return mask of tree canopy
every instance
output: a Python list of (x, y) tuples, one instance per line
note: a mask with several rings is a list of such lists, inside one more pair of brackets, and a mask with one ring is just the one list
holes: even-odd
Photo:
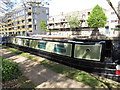
[(88, 21), (88, 26), (90, 27), (97, 28), (101, 27), (105, 27), (105, 26), (107, 22), (106, 23), (107, 18), (102, 8), (98, 5), (97, 5), (93, 8), (92, 12), (91, 12), (89, 17), (88, 18), (87, 23)]
[(68, 15), (67, 17), (67, 21), (69, 24), (71, 29), (72, 28), (76, 28), (80, 27), (80, 20), (79, 20), (77, 15), (72, 16)]
[(45, 30), (46, 32), (47, 26), (47, 25), (45, 21), (43, 19), (40, 23), (40, 30)]

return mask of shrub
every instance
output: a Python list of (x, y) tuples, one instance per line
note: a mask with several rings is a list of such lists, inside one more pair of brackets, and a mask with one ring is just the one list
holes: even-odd
[(2, 81), (6, 81), (11, 80), (17, 78), (21, 75), (21, 71), (20, 71), (17, 63), (9, 61), (6, 59), (2, 59)]

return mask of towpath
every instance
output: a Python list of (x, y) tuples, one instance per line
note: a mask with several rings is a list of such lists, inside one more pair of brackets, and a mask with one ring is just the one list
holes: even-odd
[[(20, 69), (23, 71), (24, 76), (25, 76), (33, 82), (36, 87), (37, 85), (37, 88), (91, 88), (91, 87), (84, 84), (80, 82), (78, 82), (74, 80), (67, 78), (61, 75), (46, 68), (42, 65), (41, 65), (35, 61), (30, 60), (22, 56), (18, 55), (15, 54), (10, 52), (5, 49), (1, 49), (0, 52), (4, 58), (6, 58), (19, 64)], [(39, 60), (45, 60), (45, 58), (43, 58), (39, 57)]]

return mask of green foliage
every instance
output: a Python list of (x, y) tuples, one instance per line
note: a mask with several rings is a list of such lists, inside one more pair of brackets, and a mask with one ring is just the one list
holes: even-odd
[(21, 54), (23, 52), (16, 49), (12, 48), (8, 48), (6, 49), (16, 54)]
[(6, 59), (2, 59), (2, 80), (5, 81), (11, 80), (17, 78), (21, 75), (21, 72), (18, 67), (18, 66), (19, 65), (14, 62), (9, 61)]
[(43, 19), (40, 23), (40, 30), (45, 30), (46, 32), (47, 26), (47, 25), (45, 21)]
[(70, 28), (79, 28), (80, 26), (80, 20), (78, 19), (78, 15), (71, 16), (69, 15), (68, 14), (67, 19), (66, 17), (68, 24), (69, 22)]
[(91, 27), (97, 28), (101, 27), (105, 27), (105, 25), (107, 22), (106, 23), (107, 18), (104, 12), (103, 13), (103, 9), (98, 5), (97, 5), (93, 8), (92, 12), (91, 12), (89, 17), (88, 18), (87, 23), (88, 21), (88, 26)]
[(36, 60), (38, 58), (34, 56), (33, 56), (28, 53), (22, 53), (21, 56), (25, 57), (31, 60)]

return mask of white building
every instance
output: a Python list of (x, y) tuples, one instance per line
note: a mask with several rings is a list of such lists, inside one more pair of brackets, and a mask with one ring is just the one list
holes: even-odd
[[(107, 25), (109, 28), (110, 29), (106, 29), (104, 33), (108, 36), (114, 37), (118, 35), (115, 33), (115, 29), (118, 24), (118, 18), (116, 14), (115, 13), (112, 8), (111, 8), (107, 10), (106, 13), (108, 20), (106, 21), (108, 21)], [(116, 8), (115, 8), (116, 10), (118, 9)]]
[[(62, 32), (65, 33), (65, 32), (67, 33), (69, 32), (70, 33), (71, 33), (69, 24), (67, 22), (67, 18), (66, 20), (67, 15), (75, 16), (73, 15), (76, 14), (77, 14), (79, 19), (82, 23), (81, 22), (81, 27), (86, 28), (88, 27), (87, 20), (91, 11), (92, 11), (92, 8), (88, 8), (90, 9), (86, 9), (81, 11), (77, 11), (71, 12), (64, 14), (63, 13), (58, 15), (52, 16), (49, 18), (48, 25), (48, 29), (55, 30), (59, 30), (61, 34)], [(101, 35), (112, 36), (110, 37), (115, 36), (117, 36), (116, 32), (114, 30), (116, 25), (118, 25), (118, 19), (115, 13), (112, 9), (112, 8), (107, 10), (105, 9), (102, 10), (105, 12), (105, 13), (108, 19), (107, 18), (107, 22), (106, 27), (102, 28), (99, 28), (99, 33), (100, 31)], [(87, 32), (85, 32), (84, 31), (84, 35), (88, 35), (86, 34), (85, 33)], [(117, 8), (116, 9), (117, 11)], [(67, 32), (66, 31), (67, 31), (69, 31)]]

